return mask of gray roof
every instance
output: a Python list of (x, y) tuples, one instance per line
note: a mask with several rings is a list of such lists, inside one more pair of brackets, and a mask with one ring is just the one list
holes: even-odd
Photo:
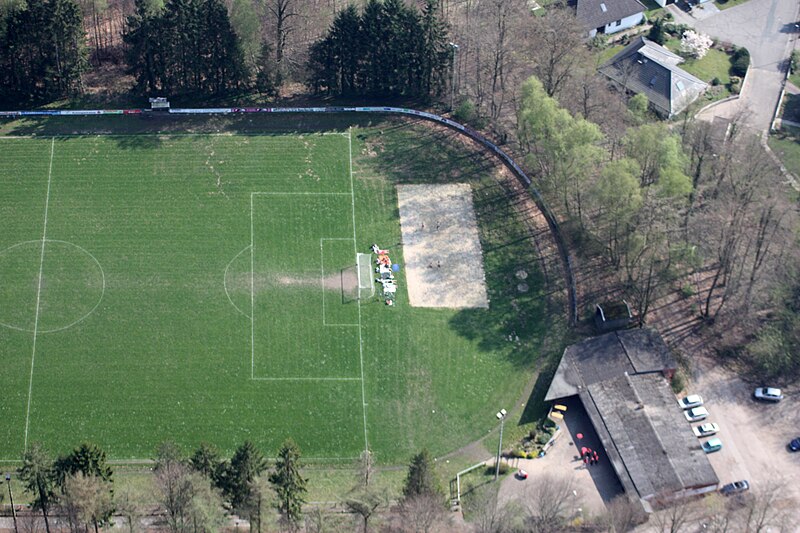
[(577, 0), (576, 16), (584, 25), (590, 29), (595, 29), (608, 24), (632, 15), (646, 11), (645, 6), (638, 0)]
[(639, 37), (599, 68), (600, 72), (634, 93), (644, 93), (652, 105), (660, 114), (670, 117), (682, 111), (708, 88), (708, 84), (677, 67), (684, 59), (663, 47), (643, 37)]
[(621, 376), (625, 373), (634, 374), (661, 372), (667, 369), (674, 369), (678, 366), (660, 335), (653, 330), (645, 328), (612, 332), (591, 338), (570, 346), (566, 349), (544, 401), (551, 401), (578, 394), (591, 384)]
[(627, 492), (633, 487), (640, 498), (647, 499), (691, 489), (717, 485), (719, 480), (701, 446), (701, 442), (693, 433), (666, 380), (658, 374), (632, 375), (625, 374), (616, 378), (591, 384), (581, 398), (604, 446), (607, 453)]

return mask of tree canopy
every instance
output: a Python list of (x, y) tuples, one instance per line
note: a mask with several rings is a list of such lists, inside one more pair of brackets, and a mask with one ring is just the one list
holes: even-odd
[(317, 93), (350, 96), (367, 95), (426, 97), (440, 93), (445, 86), (451, 63), (451, 50), (448, 44), (447, 29), (441, 17), (439, 1), (427, 0), (421, 13), (400, 0), (369, 0), (361, 13), (351, 4), (338, 12), (328, 32), (311, 46), (309, 62), (309, 86)]

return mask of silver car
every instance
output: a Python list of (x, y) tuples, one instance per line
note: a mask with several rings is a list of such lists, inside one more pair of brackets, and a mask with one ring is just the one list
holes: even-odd
[(754, 398), (758, 400), (773, 402), (778, 402), (784, 398), (781, 389), (768, 387), (760, 387), (755, 389)]
[(685, 410), (684, 414), (686, 418), (689, 422), (695, 422), (703, 420), (709, 416), (709, 414), (706, 408), (702, 406)]

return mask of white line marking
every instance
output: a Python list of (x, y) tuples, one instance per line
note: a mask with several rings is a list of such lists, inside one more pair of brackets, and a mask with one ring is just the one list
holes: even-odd
[(298, 195), (321, 196), (348, 196), (351, 194), (348, 192), (251, 192), (251, 195)]
[[(105, 279), (105, 274), (102, 266), (95, 256), (83, 247), (67, 241), (52, 239), (46, 239), (47, 242), (63, 244), (74, 247), (89, 256), (97, 265), (101, 275), (101, 295), (91, 310), (78, 319), (64, 326), (46, 330), (39, 330), (36, 334), (45, 334), (59, 332), (65, 330), (74, 326), (86, 319), (95, 311), (103, 299), (106, 286)], [(28, 328), (24, 328), (2, 322), (0, 322), (0, 326), (19, 331), (33, 333), (34, 329)], [(34, 243), (40, 243), (40, 240), (19, 242), (0, 252), (0, 256), (19, 246)]]
[[(362, 330), (361, 326), (362, 322), (361, 315), (361, 301), (357, 300), (358, 317), (359, 349), (362, 398), (362, 404), (364, 431), (365, 450), (369, 451), (369, 446), (367, 428), (367, 419), (366, 410), (367, 406), (365, 392), (363, 347)], [(349, 172), (350, 176), (352, 219), (353, 233), (354, 253), (356, 261), (358, 261), (358, 254), (356, 230), (355, 203), (354, 184), (352, 166), (352, 129), (351, 126), (348, 131)]]
[(361, 381), (361, 378), (357, 377), (256, 377), (252, 380), (259, 381)]
[(51, 150), (48, 174), (48, 179), (44, 217), (41, 252), (40, 259), (35, 316), (33, 336), (30, 374), (29, 379), (29, 386), (24, 437), (24, 451), (27, 451), (27, 446), (30, 423), (30, 411), (32, 396), (32, 386), (35, 362), (36, 344), (40, 307), (40, 301), (42, 284), (43, 268), (45, 250), (50, 189), (51, 185), (52, 169), (54, 150), (54, 144), (55, 138), (53, 137), (51, 143)]
[(250, 246), (247, 246), (234, 256), (225, 268), (223, 278), (224, 291), (231, 305), (240, 313), (249, 319), (251, 317), (241, 310), (232, 300), (227, 287), (227, 275), (230, 267), (237, 258), (250, 248)]
[(253, 211), (253, 193), (250, 194), (250, 214), (251, 240), (250, 244), (251, 260), (251, 311), (250, 315), (251, 323), (251, 379), (254, 379), (254, 234)]

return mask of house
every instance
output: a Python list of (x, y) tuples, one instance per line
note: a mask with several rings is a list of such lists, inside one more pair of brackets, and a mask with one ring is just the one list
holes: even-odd
[(563, 401), (577, 395), (629, 500), (646, 512), (669, 505), (677, 500), (717, 490), (719, 480), (691, 427), (686, 421), (668, 382), (674, 374), (677, 364), (660, 335), (652, 330), (644, 328), (613, 332), (585, 340), (566, 349), (546, 396), (545, 401)]
[(668, 118), (680, 113), (708, 89), (708, 84), (678, 67), (685, 59), (652, 41), (640, 36), (598, 69), (600, 72), (630, 92), (646, 94), (652, 109), (659, 115)]
[(632, 27), (643, 22), (646, 8), (637, 0), (577, 0), (576, 13), (577, 19), (588, 29), (590, 38), (598, 34), (612, 34)]

